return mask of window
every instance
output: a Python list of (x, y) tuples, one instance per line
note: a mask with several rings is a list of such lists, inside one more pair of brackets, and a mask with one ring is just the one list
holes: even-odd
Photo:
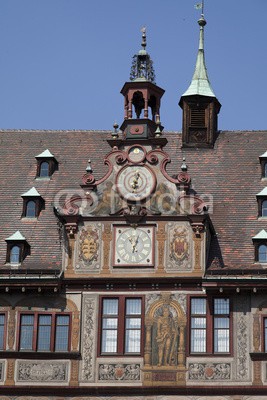
[(230, 303), (228, 298), (215, 298), (209, 302), (204, 298), (191, 298), (191, 305), (190, 330), (191, 328), (190, 337), (190, 353), (212, 353), (216, 354), (221, 353), (230, 353)]
[(206, 330), (207, 326), (206, 319), (206, 298), (192, 298), (191, 301), (191, 352), (195, 353), (199, 353), (206, 352)]
[(15, 245), (11, 247), (10, 254), (10, 264), (19, 264), (21, 259), (20, 254), (21, 256), (21, 246)]
[(19, 343), (19, 351), (51, 351), (60, 352), (69, 351), (70, 314), (44, 313), (22, 313), (20, 316)]
[(267, 177), (267, 162), (264, 163), (263, 177)]
[(36, 216), (36, 205), (35, 201), (31, 200), (29, 200), (26, 204), (26, 208), (25, 217), (30, 218), (35, 218)]
[(49, 177), (49, 163), (46, 161), (44, 161), (40, 163), (39, 177), (46, 178), (44, 177)]
[(263, 244), (260, 244), (258, 247), (258, 261), (263, 263), (267, 262), (267, 245)]
[(265, 201), (262, 201), (261, 210), (261, 216), (266, 217), (267, 217), (267, 200), (263, 200)]
[(101, 299), (102, 318), (101, 323), (101, 334), (100, 353), (103, 355), (108, 354), (123, 355), (132, 355), (141, 354), (142, 330), (143, 301), (141, 297), (138, 298), (121, 296), (122, 297), (110, 297)]
[(0, 314), (0, 350), (4, 350), (5, 348), (5, 339), (6, 323), (6, 314)]
[(229, 328), (230, 330), (230, 323), (229, 319), (230, 315), (229, 303), (229, 299), (221, 298), (214, 299), (214, 353), (228, 353), (230, 350), (229, 342), (230, 340)]

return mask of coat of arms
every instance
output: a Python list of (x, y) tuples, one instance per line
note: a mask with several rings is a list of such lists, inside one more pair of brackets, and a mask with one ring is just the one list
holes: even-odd
[(188, 259), (189, 257), (189, 251), (188, 234), (187, 230), (183, 227), (179, 227), (174, 229), (173, 237), (171, 242), (170, 243), (170, 257), (173, 261), (178, 262), (178, 263)]
[(97, 260), (98, 256), (99, 244), (99, 237), (97, 231), (91, 227), (86, 228), (88, 229), (82, 229), (80, 236), (80, 246), (79, 259), (83, 261), (87, 264), (91, 264), (92, 262)]

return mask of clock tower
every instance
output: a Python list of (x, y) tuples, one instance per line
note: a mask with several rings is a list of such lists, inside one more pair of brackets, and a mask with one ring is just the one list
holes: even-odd
[(157, 128), (160, 134), (162, 129), (160, 122), (160, 104), (161, 98), (164, 93), (163, 89), (156, 85), (155, 80), (155, 75), (152, 61), (146, 50), (146, 29), (142, 28), (142, 48), (133, 58), (130, 78), (130, 82), (126, 82), (122, 88), (121, 92), (124, 97), (124, 107), (125, 111), (124, 116), (124, 121), (120, 128), (123, 132), (125, 139), (133, 140), (140, 139), (148, 139), (155, 136)]

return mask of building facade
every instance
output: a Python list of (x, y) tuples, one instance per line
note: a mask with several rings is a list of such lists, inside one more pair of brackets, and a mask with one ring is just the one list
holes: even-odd
[(115, 123), (113, 131), (1, 131), (1, 172), (0, 309), (0, 399), (95, 400), (99, 399), (129, 400), (250, 400), (265, 399), (267, 395), (267, 307), (266, 284), (267, 248), (267, 132), (218, 132), (217, 121), (221, 106), (209, 82), (204, 57), (204, 27), (206, 23), (203, 15), (199, 19), (200, 37), (196, 66), (191, 84), (179, 101), (183, 116), (183, 132), (165, 132), (161, 124), (160, 105), (164, 90), (156, 85), (152, 61), (146, 49), (146, 31), (142, 35), (142, 47), (133, 59), (130, 81), (125, 83), (121, 91), (124, 101), (124, 120), (119, 128)]

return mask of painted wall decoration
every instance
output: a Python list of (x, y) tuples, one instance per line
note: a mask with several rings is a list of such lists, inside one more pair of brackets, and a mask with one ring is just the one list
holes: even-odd
[(100, 244), (101, 232), (101, 224), (94, 223), (90, 223), (81, 228), (78, 238), (77, 242), (76, 251), (77, 255), (75, 268), (76, 272), (81, 272), (94, 271), (99, 272), (100, 268), (101, 258)]
[(237, 312), (235, 325), (237, 334), (235, 335), (235, 339), (236, 343), (235, 344), (236, 353), (235, 359), (236, 357), (236, 376), (237, 380), (245, 381), (249, 379), (249, 334), (248, 330), (249, 322), (247, 313), (248, 307), (249, 309), (248, 303), (248, 299), (241, 295), (236, 301), (236, 306)]
[(43, 362), (19, 361), (17, 371), (17, 381), (20, 382), (68, 382), (68, 371), (69, 365), (65, 362), (51, 362), (53, 361)]
[(83, 306), (83, 321), (81, 341), (82, 345), (82, 355), (81, 378), (81, 382), (94, 382), (95, 378), (95, 343), (96, 325), (97, 301), (95, 296), (91, 295), (84, 295)]
[(115, 364), (99, 364), (99, 366), (98, 379), (101, 381), (105, 380), (106, 381), (140, 381), (140, 364), (136, 363), (126, 364), (117, 363), (117, 364), (113, 363)]
[(169, 271), (188, 271), (192, 269), (192, 246), (190, 242), (190, 234), (189, 227), (185, 224), (171, 222), (167, 224), (168, 235), (167, 233), (167, 265), (166, 269)]
[(231, 378), (231, 364), (229, 363), (190, 363), (188, 367), (188, 376), (189, 380), (199, 381), (202, 380), (230, 380)]

